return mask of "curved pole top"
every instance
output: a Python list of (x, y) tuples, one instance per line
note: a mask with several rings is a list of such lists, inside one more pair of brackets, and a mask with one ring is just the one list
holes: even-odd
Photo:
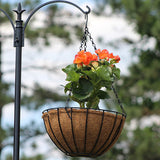
[(10, 22), (12, 26), (14, 31), (15, 31), (15, 27), (13, 22), (11, 18), (4, 10), (0, 8), (0, 11), (4, 13), (4, 14), (8, 19)]
[(55, 3), (64, 3), (69, 4), (76, 7), (77, 8), (84, 14), (87, 15), (89, 14), (91, 10), (89, 6), (87, 6), (85, 7), (89, 10), (87, 11), (85, 11), (77, 5), (71, 2), (67, 1), (60, 0), (56, 0), (54, 1), (50, 1), (42, 4), (33, 10), (27, 19), (24, 25), (24, 31), (29, 21), (34, 14), (41, 8), (47, 5)]

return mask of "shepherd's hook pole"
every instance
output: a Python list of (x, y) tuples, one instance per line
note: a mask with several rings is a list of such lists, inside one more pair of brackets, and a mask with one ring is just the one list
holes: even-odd
[(16, 47), (16, 62), (15, 79), (15, 103), (14, 120), (14, 143), (13, 156), (13, 160), (19, 160), (19, 155), (20, 137), (20, 115), (21, 107), (20, 109), (21, 101), (21, 72), (22, 54), (22, 49), (24, 41), (23, 22), (21, 17), (22, 13), (26, 10), (22, 10), (21, 4), (19, 3), (17, 10), (13, 10), (17, 13), (16, 28), (14, 35), (14, 47)]
[(25, 10), (23, 10), (20, 3), (19, 2), (17, 10), (13, 10), (15, 11), (17, 15), (16, 23), (15, 27), (14, 24), (12, 20), (8, 14), (2, 9), (0, 7), (0, 11), (3, 12), (10, 22), (13, 28), (14, 32), (14, 46), (16, 49), (16, 53), (15, 72), (15, 93), (14, 112), (14, 137), (13, 156), (13, 160), (19, 160), (20, 142), (20, 124), (21, 100), (21, 73), (22, 55), (22, 48), (24, 45), (24, 33), (28, 23), (34, 14), (41, 8), (47, 5), (55, 3), (64, 3), (69, 4), (79, 9), (85, 16), (90, 13), (91, 9), (87, 6), (88, 11), (85, 11), (82, 9), (77, 5), (73, 3), (68, 1), (59, 0), (55, 1), (51, 1), (44, 3), (33, 10), (23, 25), (22, 14)]

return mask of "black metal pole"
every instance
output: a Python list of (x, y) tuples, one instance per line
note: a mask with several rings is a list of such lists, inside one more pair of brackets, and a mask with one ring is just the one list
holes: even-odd
[(20, 47), (17, 47), (16, 50), (16, 70), (15, 81), (16, 79), (15, 84), (15, 100), (14, 117), (14, 150), (13, 154), (14, 160), (19, 160), (19, 149), (20, 133), (20, 107), (21, 91), (20, 89), (21, 85), (21, 52), (22, 52)]
[(17, 10), (13, 10), (17, 13), (16, 28), (14, 35), (14, 45), (16, 48), (16, 57), (15, 74), (15, 100), (14, 117), (14, 147), (13, 156), (13, 160), (19, 160), (19, 155), (20, 137), (20, 115), (21, 107), (20, 109), (21, 101), (21, 70), (22, 56), (23, 38), (24, 38), (23, 33), (23, 22), (21, 18), (21, 14), (25, 11), (21, 9), (21, 4), (19, 4)]

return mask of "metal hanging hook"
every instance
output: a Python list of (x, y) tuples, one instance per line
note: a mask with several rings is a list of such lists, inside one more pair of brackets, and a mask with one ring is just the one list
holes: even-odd
[(50, 1), (42, 4), (34, 9), (29, 16), (26, 21), (24, 25), (24, 31), (25, 29), (26, 28), (28, 23), (34, 14), (40, 9), (45, 6), (50, 5), (48, 4), (60, 3), (64, 3), (69, 4), (79, 9), (82, 13), (86, 15), (90, 13), (91, 11), (90, 7), (88, 6), (85, 7), (89, 10), (87, 11), (85, 11), (77, 5), (69, 1), (63, 0), (52, 0), (54, 1)]
[(85, 14), (86, 23), (85, 24), (85, 29), (88, 28), (88, 14)]
[(86, 8), (89, 8), (87, 9), (89, 10), (84, 13), (89, 14), (91, 11), (90, 7), (87, 5)]

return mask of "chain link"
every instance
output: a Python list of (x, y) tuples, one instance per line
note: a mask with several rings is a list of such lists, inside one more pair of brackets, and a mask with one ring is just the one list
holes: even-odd
[(87, 32), (85, 27), (85, 31), (83, 35), (82, 41), (80, 47), (80, 51), (84, 49), (86, 52), (87, 44)]
[(94, 50), (97, 50), (96, 45), (97, 44), (95, 44), (90, 32), (88, 30), (88, 37), (89, 37), (93, 47), (94, 47)]
[(84, 51), (86, 51), (87, 45), (87, 38), (88, 36), (90, 40), (92, 44), (92, 45), (94, 48), (94, 50), (97, 50), (96, 45), (97, 44), (95, 44), (90, 32), (89, 31), (87, 26), (86, 25), (85, 30), (82, 40), (80, 47), (80, 51), (84, 49)]

